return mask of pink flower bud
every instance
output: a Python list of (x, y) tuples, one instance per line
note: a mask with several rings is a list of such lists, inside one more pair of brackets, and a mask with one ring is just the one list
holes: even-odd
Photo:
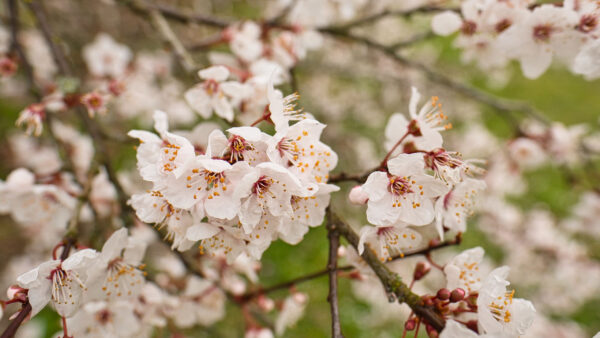
[(451, 294), (450, 290), (449, 290), (445, 288), (441, 288), (437, 293), (437, 298), (441, 300), (447, 300), (450, 298)]
[(368, 200), (368, 196), (364, 191), (361, 186), (356, 186), (350, 191), (349, 195), (349, 199), (352, 204), (358, 205), (362, 205), (366, 204)]
[(450, 302), (455, 303), (453, 302), (458, 302), (464, 299), (466, 293), (465, 292), (462, 288), (457, 288), (452, 291), (450, 297)]
[(427, 262), (423, 261), (418, 263), (417, 264), (414, 271), (413, 277), (415, 281), (417, 281), (421, 279), (428, 274), (428, 273), (431, 269), (431, 265)]
[(274, 309), (274, 307), (275, 305), (273, 300), (263, 295), (261, 295), (260, 297), (259, 295), (257, 302), (259, 307), (265, 312), (269, 312)]
[(410, 319), (405, 322), (405, 328), (407, 331), (411, 331), (415, 329), (416, 325), (416, 323), (414, 319)]

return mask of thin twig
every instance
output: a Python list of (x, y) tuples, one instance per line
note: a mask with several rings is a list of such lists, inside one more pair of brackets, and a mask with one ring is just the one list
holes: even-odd
[(415, 14), (431, 13), (435, 13), (445, 11), (459, 11), (459, 8), (448, 8), (436, 6), (426, 6), (408, 10), (402, 10), (398, 11), (390, 10), (385, 10), (381, 12), (377, 13), (361, 18), (355, 20), (345, 24), (334, 27), (336, 29), (347, 30), (356, 27), (364, 25), (369, 24), (378, 20), (385, 17), (394, 16), (409, 17)]
[(180, 64), (181, 64), (185, 71), (189, 73), (195, 70), (197, 67), (193, 59), (181, 42), (177, 36), (173, 31), (161, 12), (156, 9), (150, 9), (149, 14), (151, 18), (153, 23), (161, 34), (164, 40), (172, 46), (174, 54), (175, 54)]
[(332, 324), (332, 337), (337, 338), (343, 337), (339, 315), (338, 299), (337, 292), (338, 283), (337, 278), (337, 262), (339, 242), (339, 233), (336, 227), (336, 225), (332, 220), (330, 208), (327, 208), (327, 225), (329, 245), (329, 252), (327, 269), (329, 273), (329, 288), (328, 301), (330, 304), (330, 309)]
[(2, 334), (0, 338), (10, 338), (14, 337), (21, 324), (22, 324), (29, 315), (32, 309), (31, 304), (27, 301), (22, 307), (20, 312), (15, 319), (13, 319), (9, 325)]
[(224, 28), (228, 26), (229, 22), (206, 15), (204, 15), (197, 13), (189, 14), (172, 7), (161, 4), (152, 4), (145, 1), (137, 0), (120, 0), (120, 2), (126, 5), (135, 11), (140, 12), (140, 11), (145, 12), (149, 8), (155, 9), (161, 12), (166, 18), (183, 23), (195, 23), (220, 28)]

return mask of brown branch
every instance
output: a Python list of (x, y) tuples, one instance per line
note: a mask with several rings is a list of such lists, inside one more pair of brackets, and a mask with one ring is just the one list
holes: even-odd
[[(320, 32), (336, 37), (349, 40), (349, 41), (362, 44), (368, 47), (382, 52), (400, 65), (417, 70), (423, 73), (430, 81), (444, 86), (467, 97), (485, 104), (503, 113), (521, 112), (545, 124), (549, 123), (548, 119), (536, 109), (528, 104), (511, 100), (499, 98), (480, 90), (456, 81), (450, 77), (437, 72), (422, 64), (409, 59), (397, 53), (394, 46), (387, 46), (371, 40), (367, 38), (355, 35), (347, 31), (333, 28), (320, 28)], [(507, 113), (502, 115), (508, 117)]]
[(195, 23), (220, 28), (228, 27), (230, 23), (224, 20), (218, 19), (210, 16), (197, 13), (189, 14), (172, 7), (161, 4), (151, 4), (145, 1), (139, 0), (121, 0), (119, 1), (134, 11), (145, 13), (148, 8), (158, 10), (165, 18), (184, 23)]
[(32, 309), (32, 305), (28, 302), (24, 303), (20, 312), (15, 319), (13, 319), (9, 325), (2, 334), (0, 338), (10, 338), (14, 337), (21, 324), (24, 322), (29, 315)]
[(158, 9), (150, 9), (148, 12), (153, 23), (156, 28), (160, 33), (165, 41), (169, 43), (173, 49), (173, 51), (184, 70), (189, 73), (195, 70), (197, 67), (193, 59), (174, 32), (173, 31), (163, 15)]
[[(393, 294), (400, 303), (406, 303), (413, 311), (417, 315), (427, 322), (439, 332), (442, 331), (445, 325), (445, 320), (433, 307), (425, 305), (420, 296), (412, 292), (409, 287), (405, 284), (397, 274), (393, 272), (382, 262), (378, 259), (374, 252), (370, 250), (365, 250), (361, 256), (374, 272), (380, 280), (388, 293)], [(353, 229), (336, 215), (331, 213), (332, 220), (330, 221), (336, 226), (338, 231), (343, 236), (356, 248), (358, 247), (359, 237)]]
[(436, 13), (450, 10), (457, 12), (461, 9), (455, 8), (448, 8), (436, 6), (425, 6), (413, 9), (407, 10), (385, 10), (381, 12), (377, 13), (361, 18), (355, 20), (348, 23), (330, 28), (341, 30), (347, 30), (356, 27), (372, 23), (382, 18), (392, 16), (409, 17), (416, 14)]
[(327, 225), (329, 245), (329, 252), (327, 269), (329, 274), (329, 293), (327, 298), (330, 305), (330, 310), (332, 322), (332, 337), (337, 338), (343, 337), (340, 323), (338, 301), (337, 290), (338, 284), (337, 277), (337, 262), (339, 242), (339, 233), (336, 227), (336, 224), (332, 222), (331, 212), (330, 208), (327, 208)]
[(379, 168), (375, 168), (371, 170), (370, 170), (363, 174), (348, 174), (344, 172), (343, 172), (336, 174), (331, 175), (328, 180), (328, 183), (337, 183), (347, 181), (354, 181), (358, 183), (364, 183), (367, 179), (370, 174), (378, 169)]

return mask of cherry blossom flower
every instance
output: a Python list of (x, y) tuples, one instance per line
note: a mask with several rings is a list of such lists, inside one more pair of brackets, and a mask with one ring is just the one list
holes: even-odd
[(436, 228), (441, 239), (443, 239), (444, 227), (459, 232), (465, 232), (467, 223), (466, 219), (473, 213), (477, 195), (486, 188), (485, 182), (481, 180), (467, 178), (453, 187), (451, 191), (437, 200), (435, 204), (436, 216)]
[(325, 210), (329, 205), (331, 193), (339, 190), (339, 187), (329, 184), (318, 184), (318, 189), (316, 193), (309, 197), (291, 196), (292, 213), (284, 218), (278, 230), (279, 238), (290, 244), (296, 244), (300, 242), (309, 229), (309, 227), (316, 227), (322, 224), (325, 216)]
[(289, 127), (289, 121), (300, 121), (310, 117), (300, 109), (296, 109), (296, 102), (300, 96), (296, 93), (294, 93), (284, 97), (281, 91), (278, 90), (273, 87), (273, 82), (270, 82), (268, 86), (268, 92), (269, 110), (270, 114), (269, 117), (273, 122), (277, 132), (285, 132)]
[(94, 301), (85, 304), (77, 314), (67, 320), (67, 325), (71, 334), (75, 337), (93, 338), (108, 337), (138, 337), (141, 329), (141, 323), (135, 311), (134, 304), (130, 302), (126, 301), (107, 302), (103, 301)]
[(427, 225), (434, 219), (434, 211), (431, 199), (445, 193), (448, 189), (444, 183), (430, 176), (425, 174), (423, 155), (416, 152), (416, 154), (401, 154), (388, 162), (389, 173), (378, 171), (371, 173), (363, 186), (363, 190), (369, 196), (367, 212), (367, 218), (371, 224), (382, 226), (394, 225), (398, 220), (413, 225)]
[[(264, 216), (273, 216), (278, 218), (287, 214), (292, 213), (292, 207), (291, 202), (292, 196), (305, 197), (309, 197), (313, 195), (317, 192), (317, 187), (313, 184), (304, 184), (287, 169), (274, 163), (261, 163), (251, 170), (240, 181), (238, 190), (243, 197), (239, 216), (243, 227), (246, 233), (250, 233), (259, 223)], [(277, 230), (280, 221), (275, 224), (268, 225), (268, 220), (263, 220), (267, 224), (260, 227), (272, 227)]]
[(527, 15), (527, 17), (514, 24), (505, 31), (500, 38), (499, 42), (511, 57), (517, 58), (520, 62), (523, 73), (527, 78), (534, 79), (538, 77), (547, 70), (551, 63), (554, 53), (569, 63), (573, 60), (583, 41), (580, 33), (572, 29), (577, 23), (578, 19), (575, 11), (547, 4), (537, 7)]
[(186, 91), (184, 95), (186, 100), (190, 107), (201, 115), (204, 119), (212, 117), (212, 112), (230, 122), (233, 121), (234, 116), (233, 105), (231, 101), (240, 96), (244, 92), (243, 85), (234, 81), (225, 81), (229, 76), (229, 70), (223, 66), (214, 66), (198, 72), (199, 78), (206, 80)]
[(417, 106), (420, 100), (421, 96), (416, 88), (412, 86), (412, 93), (409, 105), (409, 114), (410, 120), (409, 122), (403, 114), (396, 113), (391, 116), (385, 130), (386, 141), (385, 146), (389, 151), (400, 140), (405, 133), (409, 134), (405, 139), (404, 143), (413, 142), (418, 149), (427, 151), (442, 147), (443, 140), (440, 131), (450, 129), (452, 124), (444, 124), (448, 117), (440, 110), (442, 106), (437, 97), (432, 97), (429, 103), (423, 105), (421, 109), (417, 112)]
[(195, 158), (195, 151), (193, 145), (185, 138), (168, 131), (167, 114), (161, 111), (155, 111), (154, 116), (154, 127), (160, 136), (149, 132), (140, 130), (132, 130), (127, 134), (131, 137), (138, 138), (141, 143), (137, 150), (137, 162), (138, 168), (143, 179), (152, 182), (159, 183), (163, 181), (167, 176), (172, 175), (176, 178), (180, 177), (187, 168), (187, 163)]
[(99, 92), (95, 91), (88, 93), (84, 94), (81, 98), (81, 102), (86, 108), (90, 117), (94, 117), (96, 113), (105, 114), (107, 110), (106, 105), (106, 97)]
[(584, 46), (582, 48), (578, 54), (574, 59), (573, 70), (576, 74), (582, 74), (588, 80), (592, 80), (596, 79), (600, 77), (600, 38), (588, 43)]
[(446, 275), (447, 283), (447, 289), (452, 290), (459, 288), (463, 289), (469, 293), (478, 291), (480, 289), (484, 276), (484, 272), (480, 269), (480, 265), (483, 259), (484, 251), (481, 247), (476, 247), (464, 251), (455, 257), (444, 266), (444, 274)]
[(326, 126), (315, 120), (307, 119), (301, 121), (282, 131), (277, 132), (273, 137), (267, 140), (268, 147), (267, 152), (270, 160), (281, 165), (289, 168), (295, 175), (308, 181), (313, 181), (319, 183), (325, 183), (328, 179), (330, 171), (334, 169), (337, 164), (338, 158), (336, 153), (328, 146), (323, 143), (319, 140), (321, 133)]
[(105, 33), (99, 33), (96, 37), (93, 43), (84, 47), (82, 53), (88, 69), (92, 75), (99, 77), (109, 77), (116, 78), (122, 76), (132, 58), (132, 51), (126, 46), (115, 42), (111, 36)]
[(212, 158), (217, 157), (225, 160), (232, 164), (241, 161), (245, 162), (251, 166), (255, 166), (263, 162), (269, 161), (266, 152), (268, 146), (266, 141), (271, 137), (255, 127), (232, 127), (226, 131), (231, 135), (228, 139), (220, 130), (213, 131), (209, 136), (207, 156)]
[(290, 296), (285, 299), (282, 309), (279, 314), (275, 322), (275, 331), (277, 335), (282, 335), (286, 328), (294, 326), (302, 316), (304, 312), (306, 306), (308, 302), (308, 296), (304, 293), (296, 292)]
[(43, 130), (43, 122), (46, 113), (44, 105), (40, 104), (32, 104), (20, 112), (18, 119), (15, 122), (17, 126), (26, 125), (26, 134), (30, 135), (32, 134), (35, 136), (40, 136)]
[(422, 237), (420, 233), (408, 227), (403, 223), (399, 223), (391, 226), (379, 226), (375, 227), (369, 226), (364, 226), (360, 232), (360, 238), (358, 246), (358, 253), (362, 255), (365, 249), (365, 243), (375, 253), (380, 260), (384, 262), (390, 260), (395, 256), (399, 256), (407, 249), (411, 249), (415, 248), (421, 243)]
[(521, 299), (514, 298), (514, 291), (507, 291), (507, 287), (510, 283), (505, 279), (508, 276), (509, 268), (505, 266), (493, 270), (483, 282), (479, 291), (479, 295), (477, 299), (478, 315), (478, 321), (481, 333), (492, 334), (504, 334), (512, 336), (524, 335), (527, 329), (531, 326), (536, 312), (531, 302)]
[(172, 315), (172, 319), (178, 327), (186, 328), (199, 324), (205, 326), (209, 326), (222, 319), (225, 315), (225, 295), (222, 290), (206, 279), (201, 279), (195, 276), (191, 276), (187, 280), (186, 286), (184, 291), (180, 298), (180, 303), (177, 307)]
[(138, 268), (145, 252), (145, 243), (130, 243), (128, 240), (127, 229), (123, 228), (115, 231), (105, 243), (95, 265), (91, 270), (91, 278), (96, 280), (94, 289), (98, 294), (92, 296), (93, 299), (117, 300), (118, 299), (130, 299), (136, 296), (140, 292), (144, 282), (144, 273)]
[(233, 263), (242, 253), (246, 249), (245, 237), (237, 227), (240, 224), (235, 220), (220, 223), (215, 220), (211, 220), (211, 223), (200, 222), (195, 224), (188, 229), (186, 236), (188, 240), (195, 242), (200, 241), (199, 249), (201, 254), (207, 254), (211, 257), (225, 257), (229, 265)]
[(246, 21), (236, 26), (229, 27), (225, 33), (225, 35), (229, 37), (231, 49), (235, 55), (245, 62), (250, 62), (259, 58), (263, 52), (263, 45), (260, 39), (261, 35), (261, 28), (257, 23), (250, 21)]
[(84, 249), (75, 253), (63, 261), (57, 260), (47, 261), (36, 268), (24, 274), (20, 275), (17, 279), (19, 286), (28, 290), (28, 300), (32, 307), (31, 316), (34, 316), (51, 301), (56, 311), (63, 317), (69, 317), (73, 315), (81, 305), (82, 300), (87, 289), (86, 283), (88, 278), (88, 272), (89, 266), (98, 258), (98, 253), (91, 249)]

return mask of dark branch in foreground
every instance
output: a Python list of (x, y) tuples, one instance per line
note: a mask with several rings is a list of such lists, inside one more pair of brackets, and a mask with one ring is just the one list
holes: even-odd
[(343, 337), (339, 315), (338, 299), (337, 292), (338, 283), (337, 278), (337, 263), (339, 243), (339, 233), (336, 227), (336, 224), (332, 222), (331, 211), (329, 207), (327, 210), (327, 225), (329, 244), (329, 253), (327, 269), (329, 274), (329, 288), (328, 301), (330, 304), (330, 309), (332, 324), (332, 337), (337, 338), (341, 338)]
[[(420, 296), (412, 292), (409, 287), (405, 284), (397, 274), (393, 272), (382, 262), (378, 259), (374, 252), (370, 250), (365, 250), (361, 256), (374, 272), (380, 280), (388, 293), (394, 294), (400, 303), (406, 303), (413, 311), (417, 315), (427, 322), (439, 332), (443, 330), (445, 323), (444, 318), (436, 311), (434, 307), (425, 305)], [(335, 225), (341, 236), (343, 236), (356, 248), (358, 247), (359, 237), (353, 229), (336, 215), (332, 213), (332, 218), (331, 222)]]

